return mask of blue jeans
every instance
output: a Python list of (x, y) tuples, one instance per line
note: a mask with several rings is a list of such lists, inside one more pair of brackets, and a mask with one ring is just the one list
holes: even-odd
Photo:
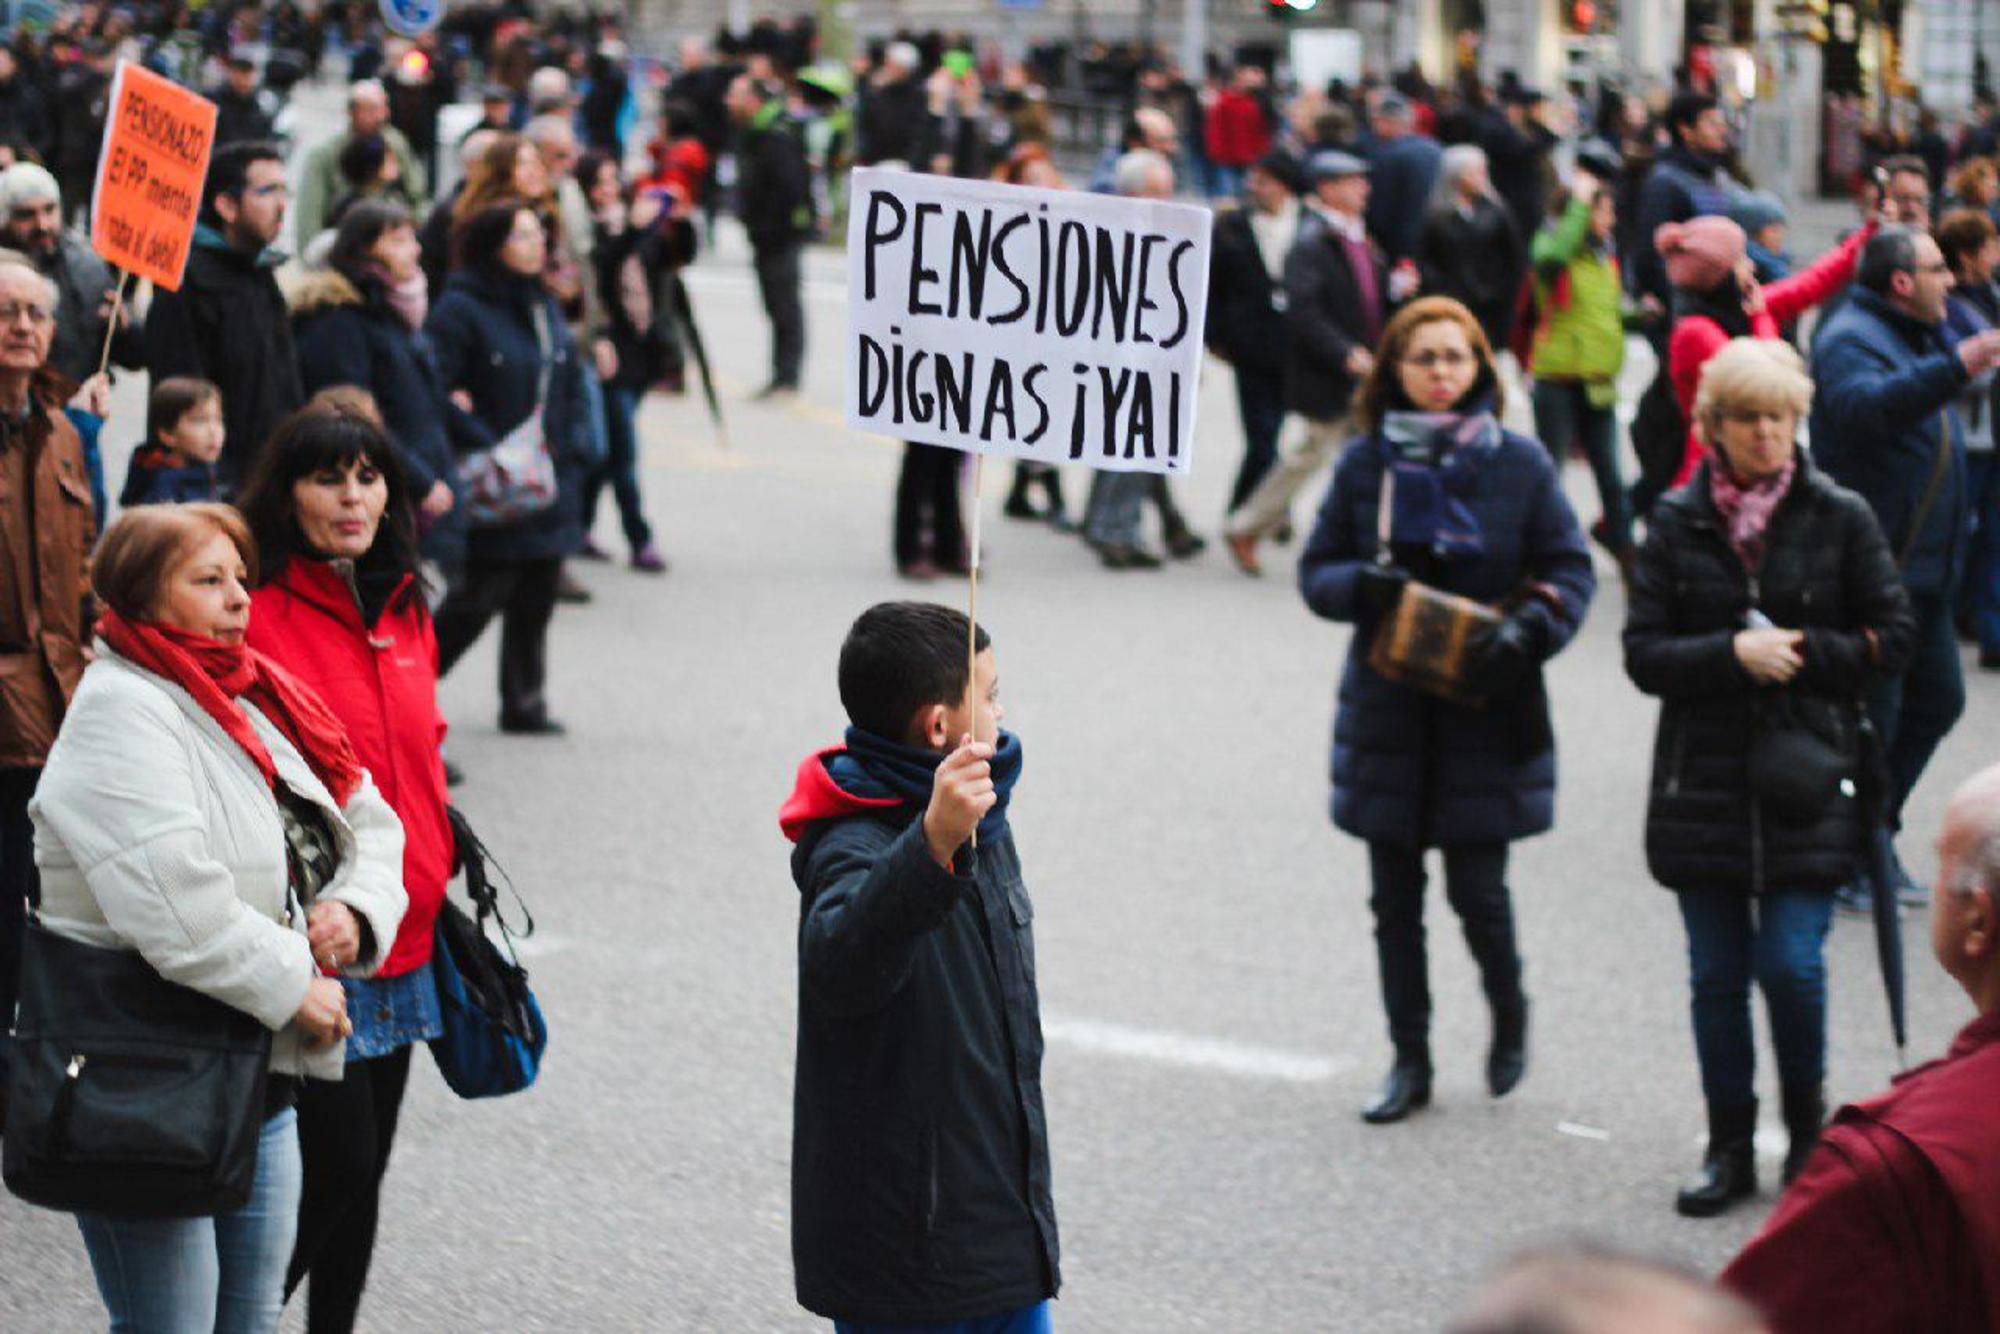
[(855, 1322), (835, 1320), (836, 1334), (1051, 1334), (1052, 1324), (1049, 1302), (1043, 1301), (1016, 1311), (994, 1316), (962, 1321), (918, 1324), (894, 1324)]
[(1691, 1011), (1704, 1095), (1713, 1107), (1741, 1107), (1755, 1100), (1755, 1054), (1749, 996), (1753, 978), (1764, 993), (1781, 1082), (1788, 1086), (1815, 1086), (1823, 1081), (1825, 1068), (1826, 990), (1823, 945), (1832, 917), (1833, 895), (1820, 891), (1781, 891), (1755, 897), (1732, 891), (1687, 891), (1678, 895), (1688, 939), (1691, 980)]
[(301, 1191), (301, 1162), (294, 1111), (288, 1108), (266, 1120), (259, 1140), (257, 1172), (250, 1200), (239, 1211), (210, 1218), (145, 1218), (84, 1213), (76, 1216), (114, 1334), (268, 1334), (278, 1328), (287, 1262), (293, 1249)]
[(1883, 741), (1891, 785), (1890, 827), (1900, 829), (1902, 809), (1935, 751), (1963, 712), (1966, 701), (1962, 662), (1953, 619), (1951, 599), (1943, 593), (1913, 593), (1909, 596), (1916, 623), (1910, 658), (1901, 676), (1879, 681), (1869, 692), (1868, 706), (1876, 728)]
[(584, 523), (587, 534), (594, 526), (599, 502), (606, 483), (611, 487), (623, 533), (634, 556), (652, 542), (652, 533), (644, 513), (637, 472), (636, 412), (639, 398), (634, 390), (607, 385), (603, 390), (607, 449), (605, 458), (591, 473), (584, 491)]
[(1969, 623), (1983, 655), (2000, 654), (2000, 453), (1988, 451), (1968, 454), (1968, 486), (1974, 527), (1961, 596), (1960, 613)]
[(1132, 547), (1140, 544), (1144, 503), (1154, 484), (1153, 475), (1142, 472), (1117, 472), (1099, 471), (1093, 473), (1085, 521), (1085, 534), (1088, 541), (1101, 547)]
[(1607, 542), (1615, 549), (1631, 543), (1630, 503), (1621, 477), (1617, 449), (1615, 412), (1613, 406), (1595, 407), (1589, 402), (1586, 385), (1580, 381), (1537, 380), (1532, 389), (1532, 404), (1537, 432), (1559, 468), (1573, 444), (1580, 446), (1590, 466), (1599, 496)]

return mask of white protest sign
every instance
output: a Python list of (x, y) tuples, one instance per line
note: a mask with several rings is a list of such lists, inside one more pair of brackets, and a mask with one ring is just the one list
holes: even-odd
[(1185, 473), (1191, 470), (1208, 277), (1211, 213), (1202, 207), (861, 168), (852, 174), (848, 243), (849, 297), (847, 423), (856, 429), (963, 450), (1120, 471)]

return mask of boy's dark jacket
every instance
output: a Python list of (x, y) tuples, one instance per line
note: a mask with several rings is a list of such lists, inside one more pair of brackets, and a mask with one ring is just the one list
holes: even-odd
[(1058, 1246), (1040, 1071), (1043, 1050), (1032, 940), (1032, 911), (1010, 830), (961, 852), (955, 874), (936, 864), (923, 837), (920, 806), (853, 779), (854, 765), (837, 747), (807, 758), (780, 821), (797, 844), (791, 863), (801, 894), (799, 1019), (794, 1122), (792, 1227), (797, 1293), (800, 1304), (823, 1317), (887, 1323), (950, 1322), (1012, 1311), (1052, 1297), (1059, 1286)]
[(152, 504), (219, 500), (218, 473), (213, 465), (198, 463), (176, 464), (169, 448), (157, 442), (148, 442), (134, 450), (119, 501), (121, 508)]

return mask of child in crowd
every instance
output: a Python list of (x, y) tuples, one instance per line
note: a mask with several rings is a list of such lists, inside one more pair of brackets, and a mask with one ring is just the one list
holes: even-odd
[(839, 657), (839, 691), (851, 722), (844, 744), (807, 757), (780, 816), (801, 897), (792, 1223), (798, 1301), (848, 1334), (914, 1324), (968, 1334), (1033, 1334), (1050, 1329), (1049, 1303), (1060, 1282), (1040, 1067), (1043, 1047), (1032, 943), (1032, 911), (1006, 814), (1023, 754), (1017, 737), (1001, 731), (994, 655), (982, 627), (968, 682), (969, 623), (962, 613), (935, 604), (890, 601), (869, 609), (852, 626)]
[(223, 449), (225, 431), (220, 390), (210, 381), (189, 377), (170, 377), (155, 385), (148, 403), (147, 440), (133, 454), (120, 501), (121, 508), (147, 504), (218, 500), (219, 496), (216, 463)]

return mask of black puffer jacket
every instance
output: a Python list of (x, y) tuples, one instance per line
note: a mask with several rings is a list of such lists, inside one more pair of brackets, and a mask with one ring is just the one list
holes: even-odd
[(819, 1315), (871, 1324), (947, 1322), (1001, 1314), (1056, 1295), (1058, 1247), (1040, 1069), (1043, 1060), (1029, 902), (1011, 832), (982, 840), (966, 875), (949, 873), (933, 860), (911, 807), (880, 816), (857, 816), (816, 824), (800, 839), (792, 865), (801, 892), (799, 1028), (792, 1185), (793, 1244), (798, 1300)]
[[(1876, 674), (1899, 671), (1909, 652), (1914, 625), (1909, 603), (1883, 536), (1867, 503), (1818, 472), (1802, 449), (1796, 479), (1770, 520), (1760, 571), (1752, 577), (1734, 552), (1709, 491), (1709, 463), (1658, 503), (1635, 570), (1624, 640), (1627, 673), (1642, 691), (1662, 698), (1646, 831), (1648, 866), (1662, 884), (1677, 891), (1727, 889), (1745, 892), (1834, 888), (1851, 877), (1863, 841), (1861, 801), (1845, 796), (1811, 824), (1787, 824), (1751, 797), (1747, 774), (1751, 741), (1782, 709), (1830, 742), (1857, 750), (1862, 694)], [(1738, 662), (1732, 640), (1755, 605), (1778, 627), (1805, 630), (1804, 668), (1787, 688), (1757, 685)]]

